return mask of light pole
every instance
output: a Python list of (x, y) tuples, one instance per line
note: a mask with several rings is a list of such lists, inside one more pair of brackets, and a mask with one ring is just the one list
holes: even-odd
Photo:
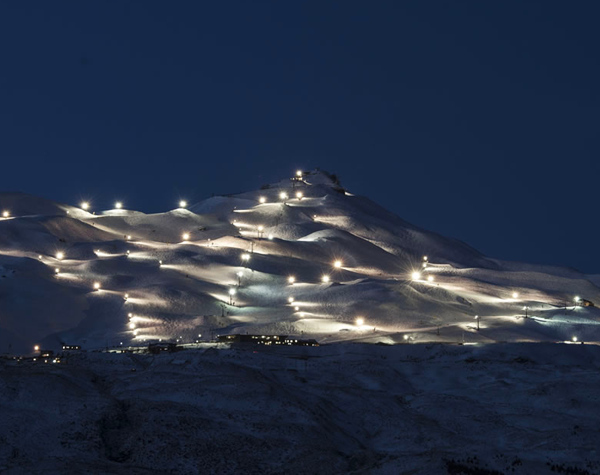
[(480, 318), (477, 314), (475, 317), (476, 321), (477, 329), (478, 332), (480, 329)]
[(248, 262), (250, 259), (250, 254), (248, 253), (243, 253), (241, 256), (242, 261), (245, 262), (245, 267), (247, 267)]

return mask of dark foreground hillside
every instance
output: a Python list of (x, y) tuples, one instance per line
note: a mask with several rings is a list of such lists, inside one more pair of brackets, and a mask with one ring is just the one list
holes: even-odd
[(395, 347), (354, 344), (341, 344), (310, 348), (296, 348), (262, 351), (208, 348), (158, 356), (94, 353), (84, 353), (70, 358), (67, 364), (17, 364), (5, 359), (0, 366), (0, 474), (69, 474), (92, 473), (122, 474), (289, 473), (493, 474), (600, 473), (599, 436), (600, 408), (600, 348), (589, 345), (541, 344), (502, 344), (482, 346), (400, 345)]

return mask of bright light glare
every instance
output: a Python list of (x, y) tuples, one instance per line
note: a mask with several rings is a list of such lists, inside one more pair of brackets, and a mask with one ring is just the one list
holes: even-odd
[(303, 173), (301, 170), (297, 170), (296, 172), (296, 176), (301, 177)]
[(322, 278), (322, 282), (324, 283), (328, 283), (330, 280), (330, 276), (328, 275), (323, 275)]
[(236, 275), (239, 277), (242, 277), (243, 276), (243, 272), (242, 271), (238, 271)]
[(64, 253), (62, 252), (57, 252), (56, 257), (56, 259), (61, 260), (64, 258)]
[(335, 260), (333, 264), (335, 268), (341, 268), (342, 266), (342, 261), (340, 260)]
[(59, 268), (55, 268), (55, 273), (58, 274), (60, 273), (60, 269)]
[(294, 301), (294, 297), (289, 297), (288, 300), (289, 303), (293, 303)]
[(434, 276), (431, 275), (427, 277), (427, 279), (429, 282), (433, 282), (434, 280)]
[(188, 241), (190, 237), (190, 234), (189, 233), (185, 233), (183, 234), (182, 235), (183, 241)]
[(262, 225), (260, 225), (257, 227), (258, 231), (262, 232), (264, 230), (264, 226)]
[(356, 319), (356, 325), (360, 326), (364, 325), (364, 318), (360, 317)]
[(100, 284), (99, 282), (95, 282), (93, 285), (93, 287), (95, 290), (99, 290), (100, 288)]
[(233, 296), (234, 295), (236, 294), (236, 290), (234, 288), (230, 288), (229, 291), (229, 295)]
[(83, 210), (88, 210), (90, 205), (89, 204), (88, 202), (82, 202), (81, 205), (80, 205)]
[(579, 339), (575, 336), (573, 336), (572, 339), (573, 342), (577, 342), (578, 340)]
[(288, 279), (288, 283), (292, 284), (295, 283), (295, 279), (296, 280), (294, 276), (289, 276)]
[(131, 238), (131, 235), (127, 235), (126, 239), (127, 237), (127, 240), (131, 240), (132, 236)]
[(39, 351), (40, 347), (37, 345), (35, 345), (34, 348), (35, 351)]
[(268, 240), (273, 240), (273, 235), (271, 234), (268, 235)]
[(512, 298), (515, 299), (519, 297), (519, 293), (517, 292), (513, 292), (512, 294)]
[(413, 272), (411, 276), (412, 278), (412, 280), (420, 280), (421, 278), (421, 273), (419, 272)]
[(136, 327), (135, 323), (132, 322), (128, 324), (128, 327), (131, 329), (135, 329)]
[(241, 259), (246, 261), (250, 260), (250, 255), (249, 253), (245, 253), (241, 255)]
[(426, 261), (428, 261), (428, 256), (423, 256), (423, 260)]
[(284, 192), (281, 192), (279, 196), (280, 198), (280, 199), (284, 200), (288, 198), (288, 194)]
[(296, 198), (298, 199), (302, 199), (303, 197), (303, 193), (301, 192), (297, 192), (296, 194)]
[(4, 218), (8, 218), (10, 215), (11, 214), (7, 211), (3, 211), (2, 215)]
[(122, 209), (123, 205), (122, 202), (116, 202), (115, 204), (115, 208), (118, 209)]
[(575, 302), (579, 302), (581, 300), (579, 296), (576, 296), (574, 299)]
[(182, 208), (188, 207), (187, 206), (187, 201), (183, 200), (182, 199), (179, 203), (179, 207)]
[(262, 196), (259, 199), (259, 203), (263, 204), (266, 203), (266, 197)]

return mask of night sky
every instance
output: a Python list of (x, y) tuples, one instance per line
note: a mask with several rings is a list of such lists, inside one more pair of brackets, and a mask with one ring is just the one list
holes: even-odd
[(491, 257), (570, 266), (600, 274), (598, 193), (599, 166), (600, 3), (581, 1), (317, 1), (48, 1), (5, 1), (0, 4), (0, 191), (21, 191), (73, 204), (88, 198), (97, 211), (120, 199), (128, 208), (151, 212), (173, 209), (181, 197), (193, 202), (217, 193), (240, 192), (291, 175), (294, 170), (318, 167), (337, 174), (352, 192), (368, 196), (412, 223), (463, 240)]

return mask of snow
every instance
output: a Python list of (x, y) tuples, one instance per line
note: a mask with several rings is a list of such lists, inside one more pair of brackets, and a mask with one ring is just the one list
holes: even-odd
[[(413, 341), (564, 341), (576, 336), (585, 342), (600, 341), (599, 310), (593, 307), (574, 307), (574, 295), (600, 304), (600, 278), (571, 269), (502, 261), (484, 256), (464, 243), (413, 226), (367, 199), (345, 189), (325, 172), (306, 172), (300, 180), (285, 179), (257, 190), (226, 196), (215, 196), (187, 207), (153, 215), (124, 209), (92, 212), (19, 193), (0, 193), (0, 209), (10, 211), (10, 219), (0, 219), (0, 353), (30, 353), (35, 343), (52, 350), (63, 341), (93, 350), (123, 341), (128, 345), (145, 345), (150, 340), (180, 338), (191, 343), (200, 333), (208, 338), (217, 334), (244, 332), (276, 333), (282, 331), (328, 342), (345, 341), (396, 342), (409, 332)], [(129, 328), (129, 312), (142, 318), (135, 330)], [(229, 288), (236, 288), (235, 305), (229, 305)], [(412, 272), (421, 271), (421, 280), (412, 281)], [(476, 315), (481, 317), (479, 332), (474, 328)], [(297, 277), (294, 286), (286, 282), (289, 275)], [(365, 318), (364, 326), (354, 324), (357, 317)], [(99, 281), (102, 290), (94, 292), (93, 283)], [(246, 252), (252, 257), (246, 263), (240, 256)], [(340, 269), (333, 267), (335, 259), (343, 261)], [(322, 283), (322, 275), (330, 275), (330, 283)], [(424, 255), (428, 255), (428, 267), (422, 268)], [(279, 196), (283, 191), (290, 195), (284, 202)], [(239, 289), (237, 272), (244, 272)], [(295, 198), (296, 190), (303, 192), (303, 199)], [(64, 252), (63, 260), (56, 259), (57, 252)], [(182, 243), (183, 233), (189, 233), (189, 239)], [(290, 296), (295, 298), (294, 306), (287, 303)]]

